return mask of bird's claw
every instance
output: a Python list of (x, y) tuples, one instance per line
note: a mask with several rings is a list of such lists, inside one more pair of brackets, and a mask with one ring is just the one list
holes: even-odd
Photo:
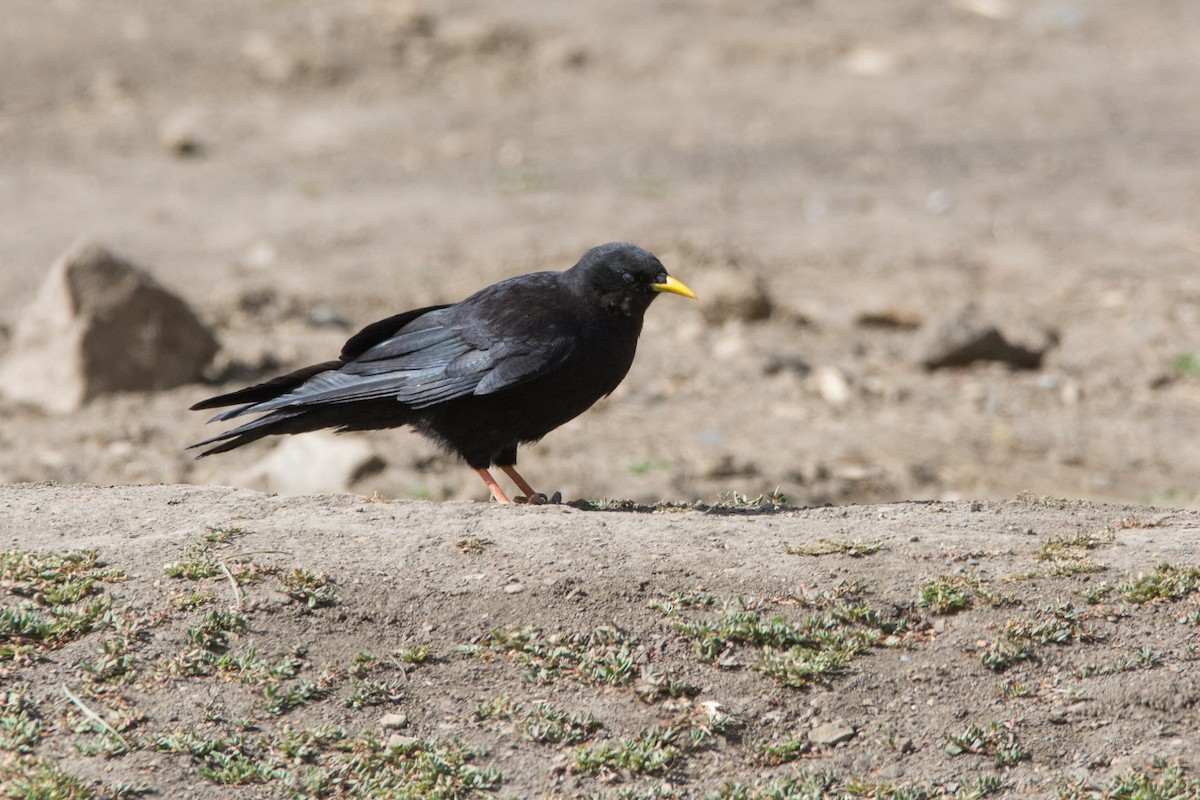
[(539, 492), (529, 497), (523, 496), (518, 496), (514, 498), (514, 502), (523, 504), (534, 505), (541, 505), (549, 503), (550, 499), (543, 493)]

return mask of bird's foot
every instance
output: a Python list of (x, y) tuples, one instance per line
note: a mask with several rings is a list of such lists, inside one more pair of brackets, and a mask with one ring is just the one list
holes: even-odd
[(518, 503), (532, 505), (543, 505), (553, 501), (544, 494), (539, 492), (528, 496), (521, 495), (513, 498), (513, 502)]

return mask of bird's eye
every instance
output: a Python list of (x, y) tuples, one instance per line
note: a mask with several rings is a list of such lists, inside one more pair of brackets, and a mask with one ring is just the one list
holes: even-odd
[(625, 283), (630, 284), (635, 284), (636, 280), (635, 276), (629, 272), (624, 272), (622, 276)]

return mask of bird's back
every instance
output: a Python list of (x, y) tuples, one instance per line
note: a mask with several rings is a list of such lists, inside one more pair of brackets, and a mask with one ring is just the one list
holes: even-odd
[[(538, 273), (492, 286), (450, 309), (453, 319), (461, 319), (463, 335), (476, 346), (487, 349), (500, 364), (471, 394), (426, 410), (415, 426), (439, 439), (474, 466), (493, 460), (498, 452), (538, 440), (552, 430), (579, 415), (616, 388), (632, 365), (642, 319), (613, 318), (579, 295), (563, 279), (564, 273)], [(507, 380), (517, 372), (533, 372), (535, 376), (523, 381)], [(485, 317), (472, 308), (476, 302), (490, 310)], [(503, 388), (491, 392), (490, 383), (503, 383)]]

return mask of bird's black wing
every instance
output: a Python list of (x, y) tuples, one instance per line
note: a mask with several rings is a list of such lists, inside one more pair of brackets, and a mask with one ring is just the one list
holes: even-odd
[(340, 357), (341, 361), (346, 362), (356, 358), (367, 350), (393, 336), (414, 320), (430, 312), (449, 307), (446, 305), (436, 305), (409, 311), (369, 324), (344, 343)]
[[(417, 316), (400, 315), (370, 326), (348, 342), (342, 354), (352, 356), (336, 368), (314, 374), (283, 395), (220, 414), (217, 420), (253, 413), (390, 398), (418, 410), (459, 397), (492, 394), (546, 374), (562, 364), (574, 352), (576, 337), (570, 314), (557, 291), (556, 273), (538, 273), (498, 283), (453, 306), (435, 308)], [(407, 322), (390, 335), (386, 334), (400, 319)]]
[(459, 396), (492, 394), (521, 384), (559, 368), (574, 351), (577, 336), (569, 301), (562, 293), (558, 273), (537, 273), (499, 282), (454, 305), (418, 318), (391, 337), (371, 347), (341, 371), (371, 379), (383, 379), (392, 396), (418, 410)]

